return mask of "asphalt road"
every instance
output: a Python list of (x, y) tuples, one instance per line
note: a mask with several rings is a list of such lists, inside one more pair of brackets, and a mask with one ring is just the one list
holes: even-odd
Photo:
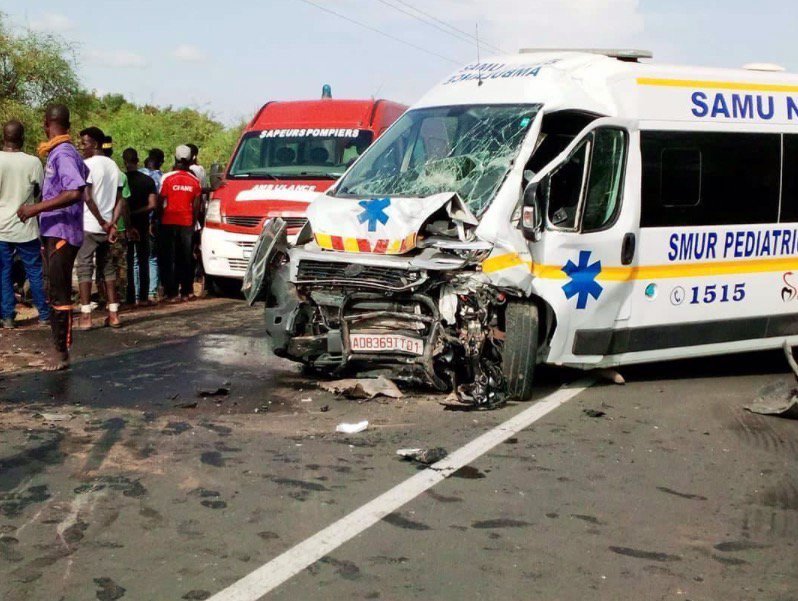
[[(124, 329), (78, 333), (72, 371), (48, 375), (36, 371), (36, 351), (47, 339), (42, 330), (20, 330), (0, 337), (0, 413), (0, 597), (4, 600), (133, 600), (206, 599), (418, 472), (419, 466), (396, 459), (397, 448), (442, 446), (451, 452), (531, 406), (517, 403), (492, 412), (445, 412), (432, 394), (416, 390), (401, 400), (361, 402), (338, 399), (321, 390), (292, 364), (272, 358), (260, 334), (260, 312), (233, 301), (216, 301), (174, 311), (133, 314)], [(790, 381), (781, 356), (768, 353), (626, 369), (627, 385), (596, 384), (339, 547), (274, 590), (269, 599), (497, 599), (798, 600), (798, 469), (798, 422), (750, 414), (742, 409), (767, 384)], [(565, 370), (547, 370), (540, 384), (540, 399), (583, 375)], [(335, 434), (336, 423), (369, 419), (370, 429), (355, 435)]]

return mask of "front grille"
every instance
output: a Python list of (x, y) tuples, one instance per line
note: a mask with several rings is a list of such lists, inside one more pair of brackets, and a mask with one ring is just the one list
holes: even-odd
[(263, 217), (255, 216), (227, 216), (224, 221), (228, 224), (237, 226), (241, 227), (245, 227), (254, 228), (258, 226), (263, 219)]
[(245, 272), (249, 262), (247, 259), (229, 258), (228, 260), (231, 271), (237, 271), (243, 273)]
[(307, 218), (303, 217), (281, 217), (286, 224), (288, 229), (295, 229), (302, 228), (307, 222)]
[(234, 244), (239, 247), (246, 250), (253, 250), (256, 243), (253, 241), (235, 241)]
[[(254, 228), (258, 227), (264, 219), (263, 217), (253, 216), (225, 216), (225, 223), (239, 227)], [(288, 229), (298, 229), (303, 227), (307, 222), (307, 218), (303, 217), (281, 217), (286, 224)]]
[(350, 284), (360, 287), (367, 287), (398, 290), (410, 288), (422, 282), (424, 278), (420, 273), (400, 269), (367, 265), (303, 260), (298, 264), (297, 283), (324, 283), (342, 285)]

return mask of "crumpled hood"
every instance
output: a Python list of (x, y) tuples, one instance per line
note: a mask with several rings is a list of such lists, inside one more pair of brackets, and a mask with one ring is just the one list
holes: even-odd
[(470, 225), (478, 225), (477, 221), (456, 193), (445, 192), (425, 197), (397, 197), (347, 198), (320, 196), (308, 208), (307, 213), (317, 244), (324, 249), (354, 252), (369, 252), (383, 254), (402, 254), (416, 247), (419, 231), (429, 217), (444, 207), (452, 219)]

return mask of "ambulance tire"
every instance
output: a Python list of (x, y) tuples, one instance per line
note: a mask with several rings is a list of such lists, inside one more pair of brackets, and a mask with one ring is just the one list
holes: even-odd
[(538, 309), (534, 304), (520, 301), (510, 301), (507, 306), (505, 314), (505, 338), (502, 355), (502, 364), (503, 372), (507, 381), (509, 395), (511, 399), (523, 401), (529, 400), (532, 396), (537, 358), (539, 335), (539, 318)]

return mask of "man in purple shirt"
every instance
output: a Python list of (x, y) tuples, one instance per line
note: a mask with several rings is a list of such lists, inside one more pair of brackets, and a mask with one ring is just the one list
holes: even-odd
[(44, 369), (51, 371), (66, 369), (69, 364), (69, 349), (71, 345), (72, 313), (72, 272), (75, 259), (83, 240), (83, 199), (88, 169), (69, 137), (70, 117), (68, 107), (56, 103), (45, 110), (44, 127), (48, 140), (39, 146), (39, 154), (47, 157), (42, 193), (42, 202), (31, 205), (22, 205), (17, 214), (23, 222), (39, 214), (40, 230), (44, 248), (45, 267), (49, 281), (49, 295), (52, 311), (50, 320), (55, 350)]

